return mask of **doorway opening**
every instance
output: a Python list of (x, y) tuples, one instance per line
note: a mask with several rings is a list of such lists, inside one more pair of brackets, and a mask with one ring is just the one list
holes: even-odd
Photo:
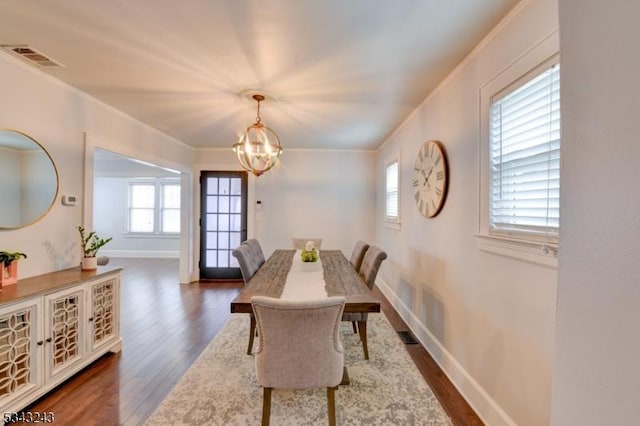
[(201, 193), (200, 238), (200, 259), (199, 263), (200, 279), (238, 279), (243, 278), (236, 258), (232, 256), (232, 251), (243, 241), (247, 239), (247, 187), (248, 177), (246, 172), (238, 171), (202, 171), (200, 178)]
[(178, 172), (102, 149), (94, 149), (92, 227), (99, 235), (114, 238), (101, 252), (111, 257), (180, 259), (181, 249), (181, 176)]

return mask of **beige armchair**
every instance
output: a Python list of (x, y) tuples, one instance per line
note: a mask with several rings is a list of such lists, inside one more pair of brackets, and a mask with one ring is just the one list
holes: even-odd
[(341, 297), (331, 297), (310, 301), (285, 300), (256, 296), (251, 299), (253, 312), (257, 322), (259, 341), (255, 354), (257, 382), (264, 387), (262, 425), (269, 425), (271, 402), (271, 392), (273, 388), (300, 389), (327, 387), (329, 425), (335, 425), (335, 391), (343, 376), (344, 360), (343, 348), (340, 339), (340, 322), (344, 308), (345, 299)]

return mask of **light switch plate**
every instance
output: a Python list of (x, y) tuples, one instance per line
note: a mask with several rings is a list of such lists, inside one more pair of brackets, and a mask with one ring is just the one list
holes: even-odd
[(63, 195), (62, 198), (62, 204), (68, 206), (73, 206), (77, 205), (78, 199), (78, 197), (74, 195)]

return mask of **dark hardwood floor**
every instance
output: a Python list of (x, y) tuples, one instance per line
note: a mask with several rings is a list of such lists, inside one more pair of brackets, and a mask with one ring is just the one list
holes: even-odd
[[(117, 354), (107, 354), (26, 409), (32, 412), (53, 412), (56, 424), (64, 425), (141, 425), (161, 402), (193, 362), (226, 322), (229, 316), (229, 304), (242, 287), (242, 282), (205, 282), (178, 285), (178, 261), (161, 259), (112, 259), (110, 265), (123, 267), (121, 286), (121, 334), (124, 348)], [(408, 351), (439, 400), (456, 425), (483, 425), (480, 420), (433, 360), (421, 345), (405, 345)], [(382, 301), (384, 312), (396, 330), (408, 330), (404, 323), (379, 291), (375, 291)]]

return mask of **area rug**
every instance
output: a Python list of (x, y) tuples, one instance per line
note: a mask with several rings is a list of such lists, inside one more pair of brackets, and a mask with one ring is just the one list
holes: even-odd
[[(361, 343), (348, 322), (342, 322), (342, 337), (350, 384), (339, 387), (336, 393), (337, 425), (451, 425), (451, 422), (406, 351), (400, 339), (383, 314), (369, 314), (368, 327), (370, 361), (364, 360)], [(245, 314), (232, 314), (229, 321), (203, 352), (147, 421), (146, 425), (259, 425), (261, 421), (262, 391), (255, 378), (254, 357), (245, 353), (248, 339), (249, 316)], [(275, 390), (272, 395), (271, 425), (279, 426), (327, 425), (326, 390)]]

